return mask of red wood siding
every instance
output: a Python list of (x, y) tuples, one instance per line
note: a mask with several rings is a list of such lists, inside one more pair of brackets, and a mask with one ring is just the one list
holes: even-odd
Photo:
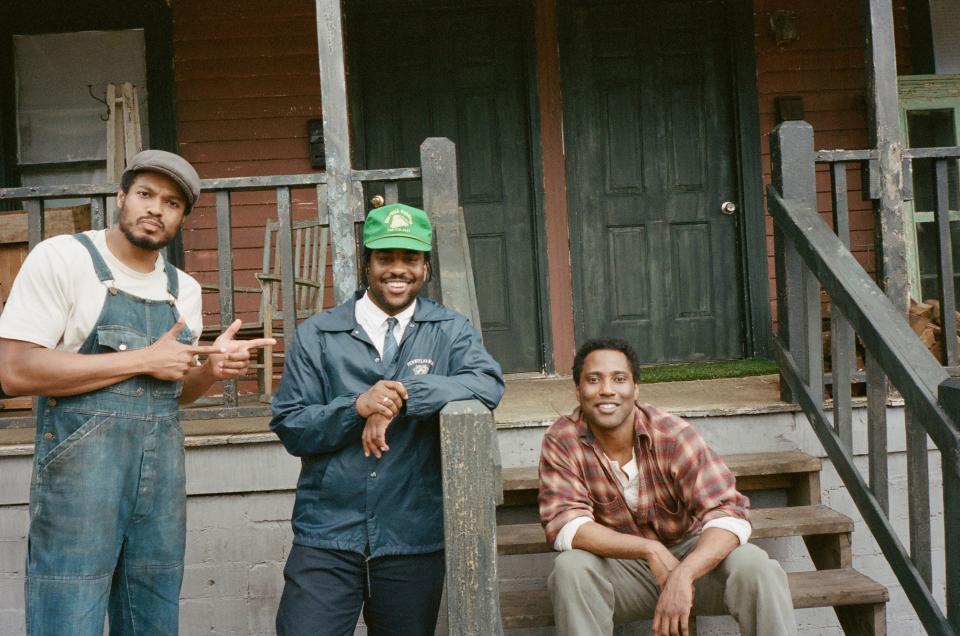
[[(276, 0), (266, 3), (255, 0), (201, 0), (173, 3), (175, 74), (179, 152), (195, 165), (202, 178), (313, 173), (308, 161), (307, 120), (321, 116), (321, 103), (314, 4), (311, 0)], [(267, 219), (276, 217), (275, 194), (266, 191), (233, 195), (233, 259), (236, 286), (257, 286), (253, 274), (262, 269), (263, 227)], [(186, 268), (202, 282), (217, 282), (216, 217), (213, 195), (204, 195), (184, 225)], [(293, 191), (294, 218), (308, 218), (317, 214), (312, 187)], [(251, 293), (236, 295), (237, 315), (246, 320), (256, 319), (259, 298)], [(219, 300), (215, 292), (204, 297), (205, 323), (217, 322)]]
[[(865, 57), (862, 7), (860, 2), (817, 2), (813, 0), (754, 0), (754, 11), (763, 174), (765, 186), (771, 182), (770, 153), (767, 135), (776, 125), (775, 98), (782, 95), (800, 95), (803, 99), (806, 119), (814, 128), (816, 149), (861, 149), (869, 147), (868, 119), (865, 95)], [(875, 274), (872, 201), (862, 199), (860, 170), (858, 166), (848, 171), (851, 249), (858, 260), (871, 274)], [(778, 10), (795, 12), (799, 19), (800, 39), (777, 47), (769, 25), (770, 13)], [(906, 5), (905, 0), (895, 0), (894, 7), (899, 73), (909, 73), (909, 59)], [(822, 165), (817, 170), (818, 207), (826, 221), (830, 224), (831, 196), (831, 180), (828, 166)], [(768, 269), (770, 278), (769, 294), (774, 320), (776, 315), (774, 254), (772, 220), (767, 216)]]

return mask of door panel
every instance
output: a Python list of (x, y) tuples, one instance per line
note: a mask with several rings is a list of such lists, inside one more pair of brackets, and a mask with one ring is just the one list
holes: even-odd
[(578, 340), (601, 335), (621, 337), (633, 342), (645, 362), (739, 357), (743, 355), (741, 288), (738, 269), (737, 218), (720, 214), (722, 201), (737, 201), (732, 87), (723, 37), (723, 7), (721, 1), (574, 2), (562, 2), (561, 58), (575, 286), (575, 307)]
[[(360, 77), (362, 164), (369, 169), (419, 165), (419, 144), (428, 136), (446, 136), (456, 143), (461, 204), (464, 208), (485, 345), (507, 371), (537, 371), (542, 366), (529, 158), (530, 154), (519, 16), (514, 4), (449, 9), (438, 6), (425, 10), (422, 4), (400, 6), (385, 2), (369, 2), (348, 17), (351, 26), (348, 50), (357, 57), (351, 62)], [(400, 200), (417, 205), (423, 200), (419, 184), (401, 186)]]

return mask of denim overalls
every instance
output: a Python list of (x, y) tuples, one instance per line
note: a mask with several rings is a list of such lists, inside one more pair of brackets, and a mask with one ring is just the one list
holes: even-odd
[[(36, 445), (32, 480), (25, 597), (28, 635), (68, 634), (102, 636), (105, 610), (109, 612), (110, 634), (176, 634), (178, 627), (178, 607), (185, 542), (185, 497), (183, 433), (178, 420), (178, 400), (182, 383), (163, 381), (141, 374), (99, 390), (69, 397), (40, 398), (37, 413)], [(87, 236), (75, 236), (89, 251), (98, 277), (109, 288), (99, 320), (79, 350), (79, 354), (98, 354), (145, 348), (172, 327), (179, 317), (174, 302), (178, 293), (177, 269), (166, 263), (169, 301), (145, 300), (112, 287), (113, 275)], [(192, 336), (185, 328), (177, 339), (189, 345)]]

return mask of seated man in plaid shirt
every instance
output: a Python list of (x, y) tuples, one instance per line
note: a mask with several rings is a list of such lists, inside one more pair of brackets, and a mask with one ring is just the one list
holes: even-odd
[(737, 491), (732, 473), (688, 422), (646, 404), (636, 404), (638, 365), (633, 347), (622, 340), (598, 339), (585, 342), (575, 357), (573, 375), (580, 408), (552, 424), (543, 439), (540, 466), (539, 510), (548, 540), (559, 551), (549, 583), (559, 633), (580, 636), (612, 634), (614, 624), (652, 617), (654, 636), (687, 635), (690, 614), (733, 614), (745, 636), (797, 634), (792, 602), (784, 570), (761, 549), (747, 542), (751, 532), (747, 498)]

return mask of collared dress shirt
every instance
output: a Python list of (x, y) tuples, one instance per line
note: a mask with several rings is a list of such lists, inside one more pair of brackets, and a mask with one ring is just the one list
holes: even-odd
[[(369, 290), (355, 303), (355, 317), (357, 322), (363, 329), (382, 358), (383, 352), (383, 345), (387, 327), (387, 320), (390, 316), (374, 303), (369, 296)], [(418, 301), (415, 299), (413, 303), (393, 317), (397, 319), (398, 323), (394, 329), (394, 335), (397, 343), (401, 342), (404, 331), (414, 315)]]

